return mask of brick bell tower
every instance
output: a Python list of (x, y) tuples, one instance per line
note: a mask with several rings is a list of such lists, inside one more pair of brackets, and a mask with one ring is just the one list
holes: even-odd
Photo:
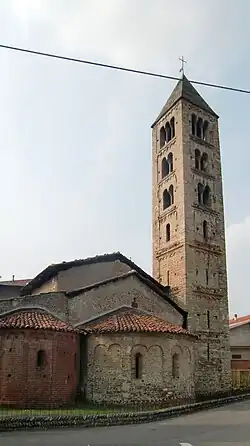
[(153, 210), (153, 277), (164, 285), (169, 286), (172, 298), (188, 311), (188, 324), (191, 331), (199, 336), (196, 348), (196, 394), (227, 392), (231, 385), (227, 282), (223, 195), (219, 135), (218, 117), (183, 74), (156, 120), (152, 126)]

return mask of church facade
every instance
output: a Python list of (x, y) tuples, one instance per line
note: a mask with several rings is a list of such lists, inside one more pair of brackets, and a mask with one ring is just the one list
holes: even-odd
[(194, 400), (198, 395), (222, 393), (230, 391), (230, 359), (224, 216), (218, 123), (218, 117), (183, 75), (152, 127), (153, 173), (153, 278), (119, 252), (80, 260), (50, 265), (22, 288), (19, 295), (0, 294), (0, 341), (2, 354), (0, 360), (0, 403), (17, 406), (74, 404), (75, 400), (113, 404), (170, 404), (177, 400)]

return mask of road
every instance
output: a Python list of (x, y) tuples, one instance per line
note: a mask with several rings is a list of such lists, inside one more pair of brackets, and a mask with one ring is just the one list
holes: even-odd
[(64, 429), (59, 430), (20, 432), (0, 433), (0, 446), (89, 446), (191, 446), (250, 446), (250, 400), (233, 404), (219, 408), (192, 414), (173, 419), (147, 424), (138, 425), (101, 428), (73, 429), (68, 430)]

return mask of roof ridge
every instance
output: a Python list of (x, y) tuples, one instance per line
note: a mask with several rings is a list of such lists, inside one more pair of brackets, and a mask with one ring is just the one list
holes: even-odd
[(183, 99), (202, 109), (208, 113), (218, 118), (218, 116), (203, 98), (201, 95), (187, 78), (184, 74), (183, 76), (177, 83), (158, 116), (154, 122), (151, 127), (153, 128), (158, 121), (181, 99)]

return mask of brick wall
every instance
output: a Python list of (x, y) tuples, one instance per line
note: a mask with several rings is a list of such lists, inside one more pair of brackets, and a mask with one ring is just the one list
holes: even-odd
[[(0, 386), (1, 404), (19, 407), (48, 407), (69, 404), (73, 402), (75, 397), (77, 386), (76, 359), (78, 340), (76, 334), (38, 330), (0, 330), (0, 349), (1, 353), (0, 362)], [(37, 356), (39, 349), (45, 352), (42, 365), (37, 366)]]
[[(88, 340), (88, 368), (86, 396), (89, 401), (113, 403), (117, 404), (152, 403), (160, 404), (169, 402), (177, 398), (190, 399), (194, 398), (194, 387), (193, 372), (194, 368), (193, 339), (189, 337), (178, 335), (133, 333), (129, 334), (121, 334), (90, 336)], [(172, 378), (172, 356), (175, 352), (179, 355), (180, 374), (178, 378)], [(135, 378), (135, 356), (138, 352), (142, 354), (142, 375), (139, 380)]]

